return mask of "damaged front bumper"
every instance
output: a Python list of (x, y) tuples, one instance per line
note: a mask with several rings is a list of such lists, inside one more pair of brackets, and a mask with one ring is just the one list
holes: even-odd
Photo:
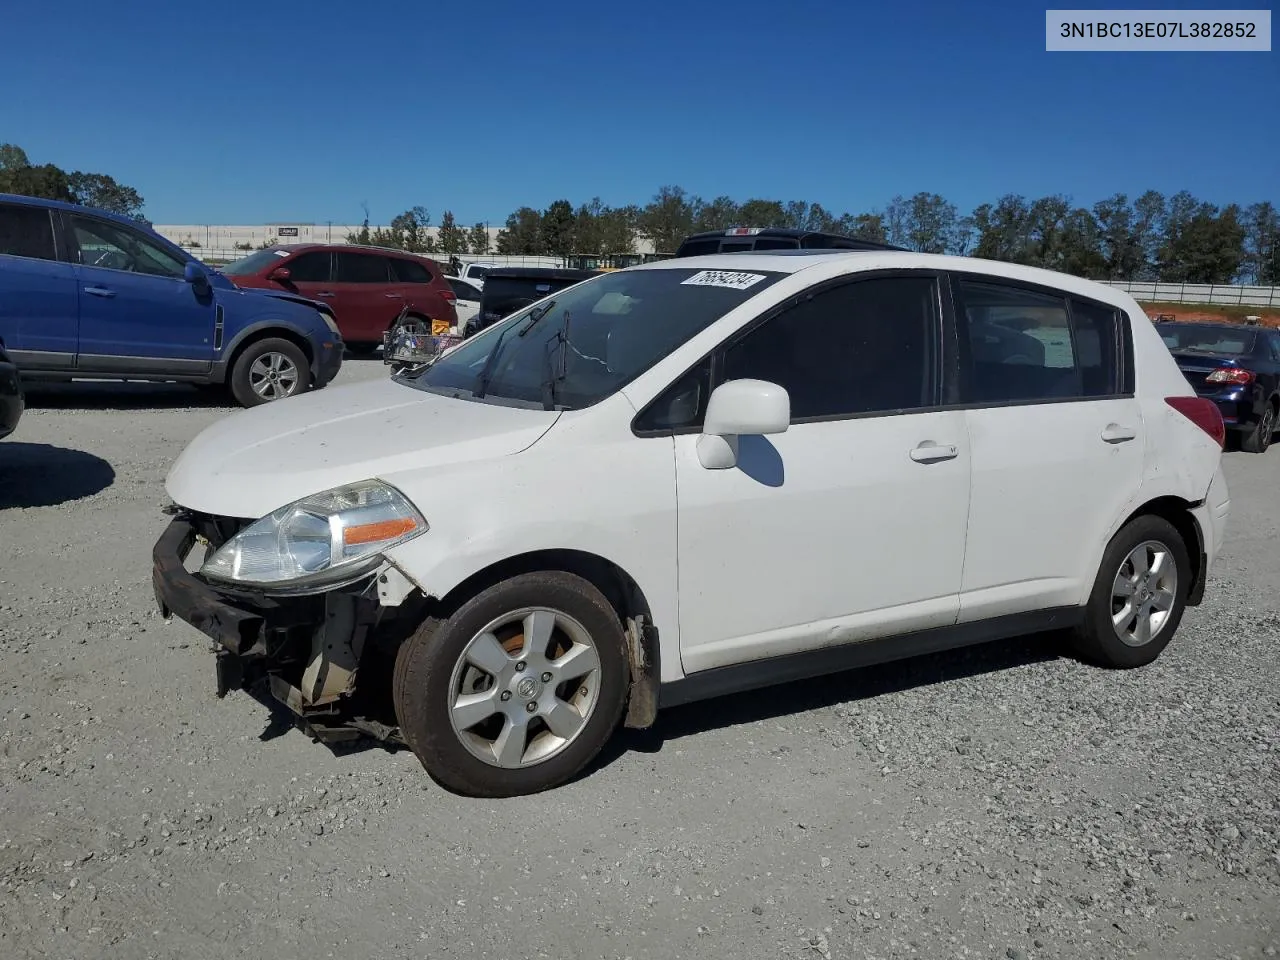
[(213, 586), (188, 570), (185, 562), (198, 543), (215, 550), (227, 536), (225, 521), (179, 512), (153, 547), (153, 586), (159, 611), (165, 619), (177, 615), (216, 643), (216, 693), (220, 697), (241, 688), (265, 704), (281, 704), (291, 712), (297, 724), (318, 740), (331, 743), (371, 736), (389, 742), (402, 742), (393, 716), (388, 716), (390, 674), (398, 639), (394, 610), (388, 618), (374, 588), (374, 575), (352, 586), (317, 596), (280, 597)]

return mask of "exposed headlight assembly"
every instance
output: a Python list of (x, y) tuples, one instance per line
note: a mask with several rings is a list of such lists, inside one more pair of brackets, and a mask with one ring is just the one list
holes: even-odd
[(328, 490), (286, 505), (241, 530), (207, 559), (199, 572), (209, 579), (244, 586), (270, 588), (281, 593), (309, 593), (353, 582), (378, 567), (383, 551), (427, 531), (428, 523), (399, 491), (381, 482), (369, 480)]

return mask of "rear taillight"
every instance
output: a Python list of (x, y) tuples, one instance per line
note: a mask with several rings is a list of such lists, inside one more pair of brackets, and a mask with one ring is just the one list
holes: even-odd
[(1225, 425), (1218, 407), (1210, 400), (1198, 397), (1176, 396), (1166, 398), (1166, 402), (1174, 409), (1186, 417), (1207, 433), (1222, 448), (1225, 443)]
[(452, 289), (441, 292), (442, 297), (447, 301), (452, 303), (457, 301), (457, 295)]
[(1251, 371), (1236, 367), (1221, 367), (1211, 372), (1206, 378), (1206, 382), (1226, 384), (1247, 385), (1255, 381), (1255, 374)]

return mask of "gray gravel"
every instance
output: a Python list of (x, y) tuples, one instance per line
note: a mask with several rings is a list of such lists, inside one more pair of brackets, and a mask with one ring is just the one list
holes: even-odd
[[(656, 732), (624, 735), (589, 776), (548, 795), (504, 801), (461, 800), (432, 785), (411, 755), (377, 748), (336, 755), (296, 731), (272, 729), (265, 709), (242, 694), (216, 701), (208, 645), (194, 629), (155, 617), (149, 582), (149, 549), (164, 526), (162, 477), (184, 443), (229, 410), (185, 388), (71, 386), (36, 395), (17, 435), (0, 444), (0, 950), (2, 958), (450, 957), (1017, 958), (1254, 958), (1280, 952), (1280, 522), (1280, 456), (1227, 455), (1235, 508), (1228, 543), (1203, 607), (1189, 612), (1178, 639), (1155, 666), (1132, 672), (1106, 672), (1057, 655), (1052, 646), (1026, 639), (688, 707), (664, 715)], [(349, 362), (342, 380), (385, 376), (381, 363)]]

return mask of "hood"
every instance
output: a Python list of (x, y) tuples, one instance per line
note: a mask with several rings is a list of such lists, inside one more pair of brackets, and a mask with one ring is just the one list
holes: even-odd
[(166, 490), (175, 504), (210, 514), (255, 519), (305, 496), (344, 484), (398, 472), (513, 455), (533, 444), (555, 423), (558, 412), (508, 407), (430, 394), (388, 379), (324, 389), (234, 413), (202, 431), (181, 453), (166, 479)]

